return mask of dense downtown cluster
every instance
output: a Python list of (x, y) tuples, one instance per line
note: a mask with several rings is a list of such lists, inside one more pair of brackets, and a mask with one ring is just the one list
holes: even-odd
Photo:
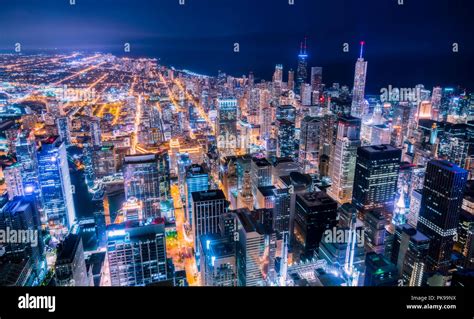
[(304, 39), (293, 69), (277, 64), (271, 81), (257, 81), (252, 73), (238, 78), (221, 72), (215, 77), (169, 67), (152, 58), (121, 57), (106, 53), (2, 54), (0, 62), (0, 286), (459, 286), (474, 267), (474, 94), (456, 87), (383, 88), (378, 96), (366, 94), (367, 62), (363, 55), (365, 42), (361, 42), (351, 86), (323, 83), (323, 67), (309, 67), (309, 50)]

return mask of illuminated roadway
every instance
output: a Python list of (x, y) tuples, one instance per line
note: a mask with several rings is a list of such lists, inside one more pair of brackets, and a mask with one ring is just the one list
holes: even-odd
[(185, 220), (185, 213), (183, 207), (183, 203), (181, 199), (181, 194), (177, 185), (171, 185), (171, 193), (175, 207), (175, 213), (177, 236), (177, 243), (173, 243), (172, 247), (167, 247), (168, 253), (173, 260), (174, 264), (180, 268), (184, 268), (186, 272), (186, 277), (190, 286), (198, 285), (198, 274), (194, 255), (192, 254), (192, 250), (194, 247), (193, 239), (187, 235), (184, 228)]

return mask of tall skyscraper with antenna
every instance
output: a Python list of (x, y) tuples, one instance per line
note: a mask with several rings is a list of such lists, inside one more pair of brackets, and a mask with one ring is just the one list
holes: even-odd
[(300, 51), (298, 58), (297, 76), (295, 92), (300, 95), (301, 90), (301, 86), (305, 83), (306, 83), (308, 76), (308, 64), (307, 43), (307, 39), (305, 38), (304, 42), (305, 43), (301, 42)]
[(365, 61), (363, 57), (363, 53), (365, 42), (361, 41), (360, 57), (358, 59), (355, 66), (355, 74), (353, 92), (353, 96), (351, 110), (351, 115), (355, 117), (361, 118), (364, 113), (364, 108), (365, 100), (364, 98), (365, 94), (365, 90), (367, 70), (367, 61)]

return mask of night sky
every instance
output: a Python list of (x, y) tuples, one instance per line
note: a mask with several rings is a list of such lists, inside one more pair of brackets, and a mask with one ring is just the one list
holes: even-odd
[[(404, 5), (398, 5), (396, 0), (295, 0), (295, 6), (288, 5), (288, 0), (186, 0), (183, 7), (176, 0), (76, 0), (76, 5), (71, 6), (68, 0), (0, 0), (0, 50), (13, 53), (14, 43), (21, 43), (24, 53), (51, 50), (66, 51), (71, 50), (100, 51), (123, 55), (123, 45), (127, 42), (131, 44), (131, 52), (127, 55), (158, 57), (163, 63), (215, 76), (219, 70), (238, 76), (253, 71), (257, 78), (270, 79), (275, 64), (283, 63), (286, 71), (290, 68), (296, 69), (296, 58), (301, 40), (308, 36), (309, 66), (324, 66), (324, 82), (329, 84), (336, 81), (342, 84), (352, 84), (355, 61), (358, 55), (359, 40), (366, 40), (366, 58), (368, 62), (368, 93), (378, 93), (381, 87), (389, 86), (410, 87), (423, 82), (430, 90), (433, 85), (459, 85), (474, 90), (474, 42), (474, 5), (472, 0), (404, 0)], [(233, 53), (234, 42), (240, 43), (240, 53)], [(459, 43), (459, 53), (452, 53), (453, 42)], [(350, 43), (350, 52), (344, 53), (342, 49), (345, 42)]]

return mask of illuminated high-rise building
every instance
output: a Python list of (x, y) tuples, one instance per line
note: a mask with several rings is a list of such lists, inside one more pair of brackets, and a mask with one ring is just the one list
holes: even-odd
[(294, 106), (290, 105), (280, 105), (276, 107), (275, 120), (287, 120), (293, 122), (297, 121), (296, 120), (296, 109)]
[(304, 83), (306, 83), (308, 76), (308, 59), (307, 48), (306, 37), (303, 45), (303, 42), (301, 43), (300, 52), (298, 56), (298, 63), (297, 72), (296, 85), (295, 92), (298, 94), (302, 93), (301, 92), (301, 88)]
[(420, 286), (422, 285), (426, 269), (425, 263), (428, 252), (430, 240), (423, 234), (411, 226), (404, 224), (396, 227), (395, 232), (395, 237), (392, 249), (391, 261), (397, 266), (399, 273), (404, 285), (411, 286)]
[(356, 62), (355, 71), (354, 83), (352, 103), (351, 110), (351, 115), (355, 117), (361, 118), (364, 113), (365, 103), (365, 92), (367, 69), (367, 61), (364, 60), (363, 55), (363, 50), (365, 42), (362, 41), (361, 44), (360, 56)]
[(57, 286), (90, 286), (91, 280), (88, 276), (85, 260), (83, 244), (80, 234), (69, 233), (63, 241), (58, 245), (57, 252), (57, 258), (55, 264), (55, 275)]
[(290, 234), (290, 219), (293, 218), (291, 208), (292, 210), (292, 195), (288, 188), (276, 188), (272, 190), (274, 195), (273, 197), (274, 201), (273, 214), (273, 229), (279, 234), (285, 233)]
[(473, 237), (474, 229), (474, 184), (472, 181), (468, 181), (464, 197), (459, 220), (457, 235), (457, 240), (454, 249), (463, 256), (467, 268), (474, 263), (473, 246), (474, 235)]
[(387, 239), (387, 232), (386, 227), (388, 223), (387, 219), (384, 213), (380, 211), (370, 211), (365, 214), (364, 219), (364, 243), (366, 250), (380, 254), (383, 254), (385, 250), (385, 246)]
[(160, 215), (160, 201), (168, 199), (170, 192), (170, 173), (169, 169), (168, 156), (167, 151), (160, 154), (142, 154), (125, 156), (123, 163), (125, 194), (127, 200), (131, 198), (135, 198), (139, 200), (143, 203), (143, 217), (146, 219), (150, 217), (156, 217)]
[(276, 109), (272, 106), (265, 106), (267, 107), (263, 107), (260, 113), (260, 134), (262, 139), (264, 140), (268, 140), (272, 135), (273, 122), (272, 119), (272, 113), (274, 114)]
[(440, 114), (441, 105), (442, 93), (442, 88), (440, 87), (434, 87), (433, 90), (431, 99), (432, 109), (432, 119), (436, 121), (438, 121), (438, 118)]
[(313, 173), (318, 171), (319, 156), (320, 148), (320, 135), (321, 121), (317, 118), (308, 116), (303, 119), (301, 123), (300, 134), (299, 157), (298, 159), (303, 168), (304, 173)]
[(311, 83), (312, 91), (316, 91), (320, 93), (321, 96), (322, 92), (322, 82), (323, 68), (321, 67), (312, 67), (311, 70)]
[(56, 119), (56, 122), (59, 136), (65, 144), (67, 146), (71, 145), (71, 127), (69, 117), (60, 117)]
[(457, 231), (461, 206), (463, 199), (463, 195), (467, 180), (468, 172), (461, 168), (447, 161), (439, 160), (431, 160), (427, 166), (417, 229), (424, 234), (430, 239), (430, 246), (427, 261), (428, 271), (446, 270), (449, 268), (454, 241), (454, 237)]
[(102, 142), (101, 138), (100, 119), (98, 118), (94, 118), (90, 123), (90, 128), (91, 142), (93, 146), (101, 146)]
[(218, 149), (224, 156), (229, 155), (234, 155), (235, 151), (237, 147), (237, 120), (238, 116), (237, 105), (237, 99), (221, 99), (218, 101), (217, 136), (217, 145)]
[(186, 214), (186, 218), (189, 218), (189, 224), (192, 224), (192, 192), (207, 191), (209, 188), (209, 174), (203, 165), (193, 164), (187, 169), (185, 179), (186, 207), (188, 214)]
[(328, 194), (334, 199), (341, 204), (342, 204), (352, 201), (352, 193), (354, 182), (354, 177), (358, 147), (361, 145), (360, 137), (361, 119), (350, 116), (344, 116), (339, 119), (336, 139), (336, 143), (334, 151), (334, 155), (331, 161), (331, 174), (332, 185), (328, 191)]
[(266, 159), (262, 158), (252, 158), (251, 167), (250, 174), (251, 172), (252, 189), (252, 193), (255, 199), (256, 197), (258, 188), (264, 186), (272, 186), (272, 165)]
[[(244, 206), (250, 209), (253, 209), (254, 205), (254, 200), (252, 192), (252, 185), (250, 171), (245, 171), (244, 174), (242, 187), (240, 192), (240, 196), (242, 200), (242, 206)], [(260, 194), (260, 186), (258, 189)]]
[(276, 121), (277, 133), (277, 144), (278, 142), (277, 151), (277, 157), (286, 157), (295, 158), (296, 154), (295, 153), (295, 141), (294, 143), (295, 135), (295, 123), (285, 119), (279, 119)]
[(167, 280), (167, 268), (166, 239), (164, 223), (162, 219), (157, 219), (147, 225), (141, 221), (136, 221), (120, 224), (112, 224), (107, 227), (107, 253), (110, 272), (111, 286), (141, 286)]
[(293, 70), (290, 70), (288, 73), (288, 90), (294, 91), (295, 89), (295, 74)]
[(23, 186), (23, 190), (35, 193), (38, 203), (41, 203), (41, 198), (40, 194), (41, 190), (39, 186), (38, 173), (38, 165), (37, 148), (35, 139), (33, 134), (28, 134), (27, 131), (24, 131), (19, 134), (15, 144), (15, 148), (17, 161), (20, 167), (21, 179)]
[(236, 254), (237, 282), (238, 286), (260, 286), (263, 284), (262, 263), (262, 259), (264, 255), (265, 247), (265, 234), (262, 225), (255, 220), (247, 209), (242, 209), (233, 212), (236, 214), (238, 240), (236, 244)]
[(21, 169), (21, 165), (15, 164), (4, 168), (3, 172), (5, 183), (7, 187), (8, 197), (10, 200), (17, 196), (21, 196), (25, 194), (24, 191), (24, 187), (22, 179)]
[[(0, 244), (0, 273), (2, 273), (2, 261), (11, 267), (24, 267), (24, 270), (19, 277), (24, 278), (0, 278), (0, 283), (5, 283), (13, 280), (14, 282), (18, 280), (22, 281), (29, 286), (35, 286), (40, 284), (43, 277), (46, 273), (46, 263), (44, 245), (39, 212), (36, 204), (34, 195), (28, 195), (24, 196), (17, 196), (7, 202), (0, 210), (0, 231), (2, 234), (2, 241)], [(6, 238), (11, 236), (15, 233), (22, 240), (10, 240), (15, 237)]]
[(194, 238), (195, 248), (197, 252), (197, 257), (199, 254), (199, 249), (200, 245), (199, 240), (202, 235), (216, 234), (220, 233), (220, 217), (226, 213), (228, 207), (228, 203), (222, 190), (208, 190), (204, 191), (200, 191), (191, 193), (192, 197), (192, 227), (194, 234)]
[(275, 68), (275, 71), (273, 77), (273, 82), (281, 84), (283, 80), (283, 65), (279, 64), (277, 64)]
[(95, 178), (99, 179), (116, 173), (117, 168), (115, 147), (112, 145), (106, 145), (102, 146), (94, 146), (92, 149), (92, 166)]
[(393, 208), (397, 186), (401, 155), (401, 150), (389, 145), (375, 145), (373, 146), (367, 146), (358, 148), (354, 179), (354, 184), (352, 198), (352, 202), (360, 211), (365, 212), (369, 210), (379, 209), (391, 214)]
[(323, 235), (325, 231), (337, 225), (337, 202), (332, 199), (324, 192), (310, 192), (296, 195), (296, 203), (294, 229), (294, 237), (297, 243), (298, 251), (300, 260), (312, 259), (318, 250)]
[(204, 286), (237, 286), (236, 263), (236, 254), (235, 250), (236, 244), (228, 238), (215, 234), (203, 235), (200, 240), (201, 248), (200, 247), (201, 254), (200, 263), (201, 285)]
[(59, 226), (63, 226), (67, 228), (71, 227), (76, 217), (75, 209), (72, 194), (73, 190), (70, 178), (68, 161), (65, 143), (57, 136), (52, 136), (41, 141), (41, 147), (38, 153), (38, 164), (39, 172), (38, 177), (40, 186), (44, 213), (47, 218), (50, 225)]
[(418, 120), (425, 119), (431, 119), (432, 117), (432, 103), (429, 101), (422, 101), (419, 103), (417, 117)]
[(307, 83), (303, 83), (301, 87), (301, 94), (300, 92), (301, 98), (301, 104), (304, 106), (311, 106), (312, 104), (312, 93), (313, 93), (311, 85)]

